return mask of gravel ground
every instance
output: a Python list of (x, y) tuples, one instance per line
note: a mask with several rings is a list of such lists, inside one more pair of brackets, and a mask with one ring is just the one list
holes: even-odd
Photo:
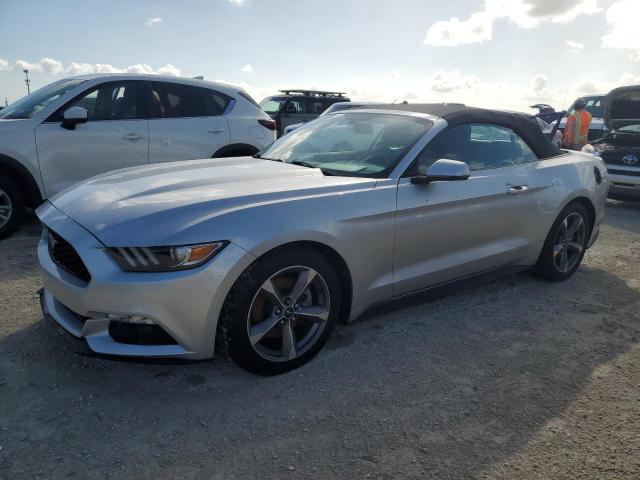
[(351, 325), (338, 329), (323, 352), (308, 365), (292, 373), (272, 378), (258, 378), (221, 359), (196, 363), (125, 362), (87, 356), (84, 346), (41, 318), (36, 293), (40, 287), (34, 250), (38, 228), (34, 221), (15, 237), (0, 243), (0, 477), (10, 479), (48, 478), (225, 479), (427, 479), (547, 479), (551, 478), (640, 479), (640, 203), (609, 203), (607, 223), (596, 246), (588, 252), (582, 267), (567, 283), (549, 284), (523, 273), (435, 299), (420, 298), (375, 311)]

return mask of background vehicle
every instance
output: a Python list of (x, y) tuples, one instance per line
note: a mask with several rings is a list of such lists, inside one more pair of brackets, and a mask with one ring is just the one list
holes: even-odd
[(604, 108), (604, 122), (610, 132), (604, 137), (591, 143), (583, 150), (597, 154), (602, 158), (607, 167), (610, 180), (610, 188), (609, 195), (614, 198), (623, 199), (640, 199), (640, 86), (628, 86), (612, 90), (603, 100)]
[[(336, 322), (355, 318), (373, 304), (486, 273), (534, 268), (540, 276), (557, 282), (573, 275), (585, 251), (597, 238), (608, 187), (604, 163), (593, 155), (557, 150), (531, 121), (522, 115), (443, 105), (392, 105), (376, 109), (357, 109), (323, 117), (273, 143), (256, 158), (198, 161), (142, 167), (97, 177), (70, 189), (37, 210), (45, 228), (38, 253), (44, 276), (43, 311), (98, 353), (116, 355), (205, 358), (213, 356), (214, 344), (249, 370), (265, 374), (284, 372), (307, 362), (324, 346)], [(337, 151), (332, 144), (342, 142), (346, 129), (351, 131), (353, 150)]]
[[(381, 103), (377, 102), (350, 102), (341, 102), (335, 103), (328, 107), (320, 116), (323, 116), (328, 114), (351, 109), (356, 108), (368, 107)], [(302, 126), (308, 122), (303, 122), (299, 123), (293, 124), (287, 126), (283, 131), (283, 135), (284, 135)]]
[(554, 108), (547, 104), (536, 104), (529, 107), (539, 110), (538, 111), (537, 117), (540, 118), (547, 123), (550, 123), (557, 119), (556, 112)]
[(36, 207), (44, 199), (52, 196), (79, 181), (103, 172), (128, 167), (168, 161), (253, 154), (275, 139), (275, 124), (243, 90), (232, 86), (192, 79), (146, 75), (113, 74), (83, 76), (64, 79), (43, 87), (0, 111), (0, 196), (3, 213), (0, 217), (0, 238), (6, 236), (17, 227), (23, 216), (25, 206)]
[[(589, 141), (595, 140), (603, 137), (608, 132), (604, 122), (604, 112), (602, 102), (605, 96), (601, 94), (595, 95), (580, 97), (576, 99), (566, 112), (560, 122), (559, 130), (563, 133), (566, 123), (566, 116), (574, 112), (575, 111), (574, 106), (576, 102), (580, 100), (584, 101), (587, 106), (587, 110), (592, 116), (592, 120), (589, 131), (588, 136)], [(555, 121), (551, 124), (554, 125)]]
[(318, 117), (329, 107), (335, 103), (340, 102), (348, 102), (351, 100), (343, 95), (346, 94), (339, 92), (334, 92), (307, 90), (291, 90), (281, 90), (282, 95), (271, 96), (266, 98), (260, 103), (260, 107), (275, 120), (278, 135), (281, 135), (286, 127), (293, 124), (308, 122)]

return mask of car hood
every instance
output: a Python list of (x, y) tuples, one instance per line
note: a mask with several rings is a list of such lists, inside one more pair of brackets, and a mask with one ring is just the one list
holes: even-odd
[(318, 169), (246, 157), (165, 163), (121, 170), (93, 178), (68, 189), (49, 200), (54, 206), (89, 231), (107, 246), (140, 246), (173, 245), (211, 241), (211, 231), (206, 239), (189, 237), (189, 231), (201, 230), (192, 227), (241, 210), (318, 195), (337, 194), (357, 188), (375, 188), (376, 180), (352, 177), (326, 176)]
[(629, 86), (617, 88), (613, 90), (606, 95), (603, 101), (605, 116), (604, 118), (605, 124), (609, 129), (616, 130), (626, 126), (640, 124), (640, 86)]

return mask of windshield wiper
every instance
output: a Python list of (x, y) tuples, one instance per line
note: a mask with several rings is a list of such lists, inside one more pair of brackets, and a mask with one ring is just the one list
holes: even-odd
[(291, 162), (288, 163), (292, 164), (309, 168), (315, 168), (320, 169), (322, 173), (326, 176), (338, 176), (340, 175), (336, 172), (328, 169), (313, 165), (307, 162), (295, 160)]
[(304, 161), (295, 160), (290, 162), (289, 163), (300, 166), (311, 168), (320, 168), (309, 163)]
[(275, 158), (270, 158), (261, 156), (259, 155), (261, 154), (257, 153), (253, 155), (253, 158), (262, 159), (270, 161), (283, 162), (283, 160)]

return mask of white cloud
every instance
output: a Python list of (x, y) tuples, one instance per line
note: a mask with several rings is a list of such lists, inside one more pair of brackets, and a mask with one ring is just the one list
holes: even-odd
[(43, 72), (47, 74), (56, 74), (61, 73), (64, 69), (62, 62), (54, 59), (48, 58), (43, 58), (39, 63)]
[(638, 35), (638, 19), (640, 19), (640, 0), (618, 0), (611, 5), (606, 13), (606, 21), (610, 27), (610, 31), (602, 37), (602, 46), (609, 48), (630, 50), (631, 55), (634, 60), (640, 60), (640, 35)]
[(153, 68), (147, 64), (137, 64), (135, 65), (129, 66), (125, 71), (126, 73), (139, 74), (153, 74), (154, 72)]
[(570, 40), (565, 41), (565, 45), (574, 50), (581, 50), (584, 48), (584, 44), (582, 43)]
[(238, 6), (242, 6), (245, 2), (245, 0), (227, 0), (233, 5)]
[[(164, 75), (179, 76), (181, 72), (179, 68), (171, 64), (167, 64), (157, 69), (147, 64), (137, 64), (122, 68), (109, 64), (74, 62), (70, 62), (66, 67), (61, 61), (50, 58), (44, 58), (36, 63), (31, 63), (24, 60), (19, 60), (14, 63), (13, 68), (22, 70), (27, 69), (34, 72), (41, 72), (48, 75), (57, 75), (63, 73), (71, 75), (101, 74), (118, 73), (147, 74), (157, 74)], [(8, 61), (0, 58), (0, 70), (7, 70), (12, 68)]]
[(166, 64), (165, 66), (158, 69), (156, 73), (161, 75), (180, 76), (181, 71), (180, 70), (180, 69), (171, 64)]
[(242, 67), (241, 71), (244, 73), (252, 73), (254, 70), (252, 66), (253, 65), (247, 64), (246, 65)]
[(119, 69), (109, 64), (95, 64), (85, 63), (71, 62), (68, 66), (66, 70), (69, 74), (73, 75), (77, 75), (97, 73), (119, 73), (123, 71), (122, 69)]
[(528, 98), (535, 100), (543, 100), (550, 97), (552, 95), (548, 87), (549, 81), (547, 76), (542, 74), (536, 74), (531, 81), (531, 90)]
[(146, 23), (146, 25), (150, 27), (157, 24), (162, 23), (163, 19), (159, 17), (155, 17), (151, 18), (148, 18), (145, 23)]
[(621, 76), (620, 81), (621, 85), (636, 85), (640, 84), (640, 75), (637, 76), (630, 73), (626, 73)]
[(472, 76), (463, 76), (458, 70), (450, 71), (444, 71), (440, 70), (435, 73), (427, 80), (432, 91), (440, 93), (448, 93), (463, 89), (473, 90), (476, 89), (479, 83), (479, 78)]
[(14, 68), (21, 70), (25, 70), (36, 71), (42, 70), (42, 68), (39, 64), (35, 64), (28, 62), (24, 60), (17, 60), (14, 65)]
[(468, 19), (461, 21), (456, 16), (447, 21), (440, 21), (431, 26), (428, 31), (424, 40), (424, 44), (435, 46), (454, 46), (464, 44), (478, 43), (492, 39), (493, 31), (493, 23), (494, 19), (488, 14), (484, 12), (472, 14)]
[(533, 28), (544, 22), (567, 23), (581, 15), (591, 15), (602, 10), (597, 5), (597, 0), (566, 0), (561, 2), (556, 0), (485, 0), (482, 10), (471, 14), (467, 19), (452, 18), (446, 21), (438, 21), (430, 27), (424, 40), (425, 44), (435, 46), (455, 46), (465, 44), (479, 43), (491, 40), (493, 36), (493, 25), (498, 20), (507, 20), (523, 28)]

